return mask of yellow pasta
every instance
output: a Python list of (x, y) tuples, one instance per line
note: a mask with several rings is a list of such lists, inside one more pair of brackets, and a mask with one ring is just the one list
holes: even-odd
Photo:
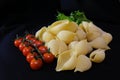
[(103, 38), (107, 45), (108, 44), (112, 41), (113, 38), (111, 34), (106, 32), (104, 32), (101, 37), (103, 37)]
[(42, 35), (42, 39), (41, 37), (42, 41), (47, 42), (48, 42), (56, 37), (48, 31), (45, 31)]
[(83, 21), (82, 24), (82, 26), (85, 31), (87, 35), (87, 40), (90, 41), (91, 41), (100, 36), (101, 36), (101, 35), (103, 31), (91, 22), (87, 22)]
[(57, 36), (58, 38), (63, 41), (67, 44), (68, 44), (72, 41), (74, 40), (75, 35), (76, 34), (70, 31), (64, 30), (63, 30), (61, 31), (57, 34)]
[(79, 43), (79, 41), (72, 41), (68, 46), (69, 49), (73, 49), (75, 46), (75, 45)]
[(70, 31), (75, 32), (78, 26), (75, 22), (72, 22), (68, 20), (61, 20), (54, 22), (54, 23), (49, 26), (48, 25), (48, 30), (55, 35), (57, 35), (60, 31), (65, 30), (66, 30)]
[(109, 47), (103, 38), (101, 36), (97, 38), (90, 42), (89, 42), (92, 47), (96, 49), (100, 48), (108, 50), (106, 49), (111, 49)]
[(54, 39), (52, 40), (47, 43), (46, 44), (47, 47), (51, 49), (50, 50), (53, 54), (55, 57), (56, 57), (64, 51), (68, 49), (67, 45), (63, 42), (63, 41)]
[(76, 34), (78, 38), (79, 41), (85, 39), (86, 39), (86, 34), (82, 29), (78, 28), (76, 32)]
[(45, 26), (43, 27), (35, 33), (35, 37), (40, 40), (42, 40), (43, 33), (45, 32), (47, 28)]
[(105, 50), (103, 49), (98, 49), (94, 51), (90, 54), (90, 60), (96, 63), (100, 63), (104, 61), (105, 57)]
[(74, 50), (75, 51), (77, 55), (81, 55), (81, 54), (85, 55), (89, 53), (87, 52), (89, 52), (93, 49), (92, 48), (88, 43), (86, 39), (84, 40), (82, 40), (75, 45)]
[(56, 71), (70, 70), (73, 70), (75, 68), (77, 60), (77, 56), (76, 55), (72, 55), (72, 49), (65, 51), (59, 55), (57, 62)]
[(75, 68), (74, 72), (80, 71), (81, 72), (87, 71), (88, 70), (92, 67), (92, 63), (88, 57), (84, 55), (79, 55), (77, 59), (76, 67)]
[[(57, 64), (55, 69), (57, 72), (67, 70), (74, 70), (74, 72), (78, 72), (76, 71), (83, 72), (89, 70), (92, 66), (92, 62), (99, 63), (103, 62), (105, 58), (105, 51), (111, 48), (107, 45), (112, 41), (113, 38), (111, 34), (102, 30), (102, 29), (98, 27), (92, 22), (88, 22), (84, 21), (80, 24), (79, 25), (76, 23), (72, 21), (66, 20), (60, 20), (52, 23), (52, 24), (47, 27), (43, 27), (39, 30), (36, 32), (35, 37), (40, 40), (44, 41), (46, 46), (49, 48), (50, 48), (50, 52), (57, 58)], [(89, 53), (89, 57), (88, 55)]]

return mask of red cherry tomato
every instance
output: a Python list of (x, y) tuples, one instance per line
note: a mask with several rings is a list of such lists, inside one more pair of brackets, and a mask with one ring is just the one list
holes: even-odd
[(24, 42), (20, 43), (19, 47), (20, 51), (21, 51), (27, 46), (23, 43)]
[(48, 50), (46, 46), (41, 46), (39, 48), (38, 46), (38, 50), (42, 53), (40, 54), (43, 54), (48, 52)]
[(23, 55), (26, 56), (27, 56), (27, 54), (31, 52), (33, 49), (31, 46), (27, 46), (29, 47), (24, 47), (22, 51)]
[(22, 42), (23, 38), (19, 38), (14, 41), (14, 45), (17, 47), (19, 47), (20, 43)]
[(26, 35), (26, 39), (28, 39), (28, 40), (32, 38), (34, 38), (36, 37), (32, 34), (28, 34)]
[(38, 58), (39, 59), (35, 59), (35, 58), (31, 60), (30, 65), (31, 69), (35, 70), (39, 70), (43, 65), (42, 59)]
[(36, 38), (31, 38), (29, 39), (33, 44), (38, 40)]
[(44, 42), (37, 40), (32, 44), (37, 47), (38, 47), (44, 44), (42, 43)]
[(32, 52), (28, 53), (26, 57), (26, 61), (30, 63), (33, 58), (34, 60), (34, 57), (38, 55), (37, 54), (36, 52), (30, 53)]
[(54, 61), (55, 57), (52, 53), (44, 53), (43, 56), (44, 62), (47, 63), (52, 63)]

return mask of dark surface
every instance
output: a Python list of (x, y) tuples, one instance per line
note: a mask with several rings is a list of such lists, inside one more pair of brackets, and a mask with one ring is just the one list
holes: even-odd
[[(75, 1), (69, 0), (61, 0), (61, 9), (60, 9), (60, 5), (57, 1), (53, 3), (48, 0), (47, 3), (43, 1), (43, 3), (39, 3), (35, 1), (29, 2), (31, 1), (23, 1), (18, 3), (19, 5), (16, 4), (17, 7), (15, 8), (11, 6), (9, 7), (4, 7), (7, 5), (13, 5), (13, 3), (6, 0), (6, 2), (2, 0), (1, 6), (0, 9), (2, 12), (0, 16), (3, 18), (0, 18), (1, 22), (0, 31), (2, 38), (0, 38), (0, 80), (51, 80), (109, 80), (107, 79), (114, 80), (118, 80), (119, 78), (118, 74), (119, 74), (120, 69), (119, 63), (119, 59), (120, 31), (120, 18), (118, 12), (119, 14), (120, 8), (120, 3), (116, 0), (117, 1), (108, 0), (104, 1), (102, 0), (98, 1), (94, 0), (86, 1), (88, 0), (73, 0)], [(109, 45), (111, 49), (107, 51), (106, 52), (106, 56), (105, 61), (99, 64), (94, 64), (93, 62), (93, 65), (91, 69), (83, 73), (79, 72), (74, 73), (73, 71), (66, 71), (58, 72), (58, 74), (55, 70), (56, 64), (56, 60), (53, 64), (44, 66), (41, 70), (36, 71), (32, 71), (29, 66), (29, 65), (26, 61), (24, 56), (21, 53), (15, 46), (14, 48), (13, 42), (17, 34), (22, 36), (26, 30), (33, 34), (39, 29), (43, 26), (46, 26), (50, 24), (55, 20), (56, 10), (60, 10), (64, 12), (67, 14), (68, 13), (72, 11), (77, 10), (79, 9), (84, 11), (89, 19), (93, 20), (94, 23), (105, 31), (111, 33), (113, 37), (112, 41)], [(50, 6), (46, 6), (45, 11), (42, 6), (42, 9), (40, 4), (47, 4)], [(51, 7), (50, 4), (54, 4)], [(72, 4), (75, 7), (71, 7)], [(20, 9), (18, 11), (14, 11), (18, 9)], [(7, 10), (4, 12), (5, 8)], [(40, 12), (43, 11), (43, 13)], [(82, 4), (80, 5), (77, 4)], [(25, 6), (23, 7), (20, 6)], [(10, 15), (8, 16), (5, 15)]]

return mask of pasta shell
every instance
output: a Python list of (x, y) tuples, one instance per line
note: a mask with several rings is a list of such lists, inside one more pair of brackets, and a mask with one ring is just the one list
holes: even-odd
[(76, 65), (77, 59), (76, 55), (71, 55), (72, 50), (69, 50), (65, 51), (61, 54), (59, 56), (57, 62), (56, 71), (70, 70), (73, 70), (74, 69)]
[(86, 39), (84, 40), (82, 40), (75, 45), (74, 50), (78, 56), (79, 55), (84, 54), (84, 55), (88, 54), (91, 50), (92, 48), (88, 43)]
[(50, 47), (50, 52), (56, 57), (58, 54), (59, 46), (58, 42), (54, 39), (45, 44), (49, 49)]
[(44, 32), (45, 32), (47, 28), (45, 26), (43, 27), (35, 33), (35, 37), (40, 40), (42, 40), (42, 36)]
[(92, 47), (96, 49), (100, 48), (108, 50), (106, 49), (110, 49), (103, 38), (101, 36), (97, 38), (90, 42), (89, 42)]
[(77, 32), (76, 30), (76, 34), (77, 36), (79, 41), (85, 39), (86, 38), (86, 34), (82, 29), (78, 28)]
[(75, 32), (78, 26), (75, 22), (72, 22), (68, 20), (60, 20), (58, 21), (57, 21), (50, 25), (48, 28), (52, 34), (53, 33), (55, 35), (59, 33), (59, 32), (63, 30), (67, 30), (70, 31)]
[(74, 48), (77, 43), (78, 45), (78, 41), (74, 41), (70, 42), (70, 44), (68, 46), (69, 49), (73, 49)]
[(76, 34), (70, 31), (64, 30), (63, 30), (61, 31), (57, 34), (57, 36), (58, 38), (63, 41), (67, 44), (68, 44), (72, 41), (74, 40), (75, 35)]
[(65, 44), (66, 43), (60, 40), (58, 40), (59, 47), (58, 54), (58, 55), (67, 50), (68, 50), (68, 46)]
[(48, 42), (56, 37), (48, 31), (45, 31), (42, 36), (42, 41), (47, 42)]
[(75, 35), (73, 41), (78, 41), (79, 40), (77, 35)]
[(96, 63), (100, 63), (104, 61), (105, 57), (105, 50), (103, 49), (96, 49), (98, 50), (94, 50), (90, 55), (90, 60)]
[(91, 22), (84, 22), (83, 20), (82, 25), (83, 23), (83, 27), (87, 35), (87, 40), (90, 41), (91, 41), (98, 37), (102, 35), (103, 31), (104, 30), (102, 30), (94, 24)]
[(84, 55), (79, 55), (77, 59), (76, 67), (75, 68), (74, 72), (80, 71), (81, 72), (87, 71), (88, 70), (92, 67), (92, 63), (88, 57)]
[(62, 41), (53, 39), (54, 40), (49, 41), (46, 45), (49, 49), (50, 47), (50, 51), (51, 51), (54, 56), (55, 54), (55, 58), (56, 57), (63, 52), (68, 49), (66, 44)]
[(110, 33), (104, 32), (102, 35), (103, 39), (105, 40), (106, 44), (109, 44), (112, 40), (113, 38), (111, 34)]

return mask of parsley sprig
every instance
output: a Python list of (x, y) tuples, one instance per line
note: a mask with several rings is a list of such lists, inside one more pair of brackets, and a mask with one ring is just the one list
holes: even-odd
[(64, 13), (58, 12), (58, 15), (56, 17), (57, 20), (63, 20), (68, 19), (66, 20), (77, 22), (75, 23), (79, 24), (83, 21), (88, 21), (89, 22), (91, 20), (87, 19), (87, 18), (84, 13), (85, 12), (80, 12), (78, 9), (77, 11), (71, 12), (69, 16), (65, 15)]

